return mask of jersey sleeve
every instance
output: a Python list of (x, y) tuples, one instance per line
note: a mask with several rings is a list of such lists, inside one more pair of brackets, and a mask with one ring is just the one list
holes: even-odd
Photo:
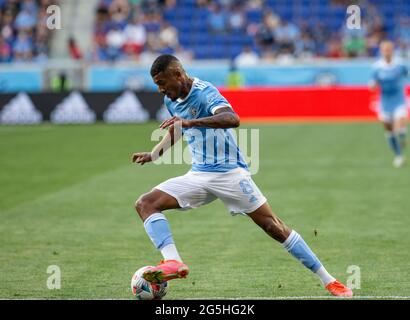
[(216, 88), (212, 86), (210, 86), (203, 90), (203, 96), (202, 100), (203, 106), (209, 114), (214, 114), (216, 110), (217, 110), (224, 107), (228, 107), (232, 108), (228, 101), (224, 98)]

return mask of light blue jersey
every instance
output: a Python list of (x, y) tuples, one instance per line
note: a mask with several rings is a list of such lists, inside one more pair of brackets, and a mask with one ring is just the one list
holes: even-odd
[[(225, 172), (240, 167), (248, 169), (240, 150), (237, 145), (236, 132), (232, 129), (216, 129), (193, 127), (195, 128), (182, 128), (184, 138), (188, 143), (192, 159), (192, 171), (211, 172)], [(192, 87), (187, 97), (173, 101), (165, 96), (164, 102), (170, 114), (185, 119), (194, 119), (212, 116), (216, 110), (222, 107), (231, 107), (229, 103), (211, 83), (194, 78)]]
[(375, 64), (373, 74), (373, 80), (380, 86), (381, 90), (381, 107), (383, 111), (388, 112), (393, 112), (397, 108), (401, 106), (405, 105), (405, 88), (406, 78), (408, 74), (408, 70), (406, 66), (397, 59), (393, 59), (393, 61), (389, 64), (382, 59)]

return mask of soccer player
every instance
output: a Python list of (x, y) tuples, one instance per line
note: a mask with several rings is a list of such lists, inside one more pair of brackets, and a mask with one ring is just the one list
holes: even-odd
[[(241, 152), (233, 139), (232, 128), (240, 126), (240, 119), (228, 102), (211, 83), (189, 77), (176, 57), (169, 55), (161, 55), (154, 62), (151, 68), (151, 75), (160, 92), (165, 95), (164, 102), (172, 117), (163, 122), (159, 127), (168, 130), (161, 142), (150, 152), (134, 153), (132, 157), (133, 162), (141, 164), (154, 161), (160, 156), (183, 135), (188, 142), (192, 158), (192, 169), (184, 175), (170, 179), (158, 185), (138, 199), (135, 205), (137, 211), (144, 223), (145, 230), (156, 248), (160, 250), (163, 259), (157, 266), (147, 269), (142, 276), (148, 281), (158, 283), (177, 278), (185, 278), (189, 272), (188, 266), (184, 264), (178, 252), (167, 220), (163, 212), (169, 209), (183, 209), (196, 208), (211, 202), (218, 198), (223, 201), (232, 214), (242, 213), (248, 216), (271, 237), (281, 243), (287, 251), (320, 278), (325, 288), (335, 296), (352, 297), (352, 291), (329, 274), (316, 256), (298, 233), (287, 226), (273, 213), (266, 199), (252, 179)], [(178, 125), (182, 127), (182, 135), (177, 132)]]
[(394, 44), (390, 41), (383, 41), (380, 45), (381, 59), (375, 63), (374, 68), (373, 77), (370, 83), (371, 90), (375, 90), (378, 85), (381, 90), (381, 102), (378, 108), (378, 116), (385, 128), (385, 135), (391, 148), (395, 155), (393, 163), (394, 167), (400, 167), (405, 163), (405, 158), (403, 154), (403, 150), (405, 146), (407, 131), (407, 108), (405, 98), (405, 83), (408, 73), (408, 69), (398, 58), (394, 57)]

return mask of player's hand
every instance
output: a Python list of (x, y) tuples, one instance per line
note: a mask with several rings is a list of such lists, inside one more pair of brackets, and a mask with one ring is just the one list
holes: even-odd
[(134, 153), (132, 156), (132, 162), (141, 164), (142, 165), (145, 163), (153, 161), (152, 160), (152, 156), (150, 152), (142, 152), (140, 153)]
[(182, 119), (176, 116), (174, 116), (164, 121), (159, 127), (163, 129), (165, 129), (172, 126), (172, 127), (176, 125), (179, 121), (179, 125), (183, 128), (190, 128), (191, 126), (191, 122), (190, 120)]

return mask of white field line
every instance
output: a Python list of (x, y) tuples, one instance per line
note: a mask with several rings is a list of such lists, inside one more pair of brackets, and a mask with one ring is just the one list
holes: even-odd
[[(284, 296), (280, 297), (240, 297), (236, 298), (218, 297), (196, 298), (174, 299), (165, 299), (161, 301), (168, 301), (189, 300), (229, 300), (238, 301), (245, 300), (315, 300), (319, 299), (336, 300), (355, 300), (366, 299), (381, 300), (385, 299), (406, 300), (410, 300), (410, 296), (353, 296), (352, 298), (348, 298), (328, 296)], [(9, 298), (0, 298), (0, 301), (9, 300), (79, 300), (77, 301), (86, 300), (133, 300), (126, 298), (66, 298), (61, 297), (47, 298), (13, 298), (7, 299)]]
[(324, 299), (348, 300), (351, 299), (389, 299), (406, 300), (410, 300), (410, 296), (354, 296), (351, 298), (338, 297), (328, 296), (284, 296), (280, 297), (242, 297), (234, 298), (220, 297), (198, 298), (192, 298), (186, 300), (197, 300), (195, 299), (202, 300), (291, 300)]

